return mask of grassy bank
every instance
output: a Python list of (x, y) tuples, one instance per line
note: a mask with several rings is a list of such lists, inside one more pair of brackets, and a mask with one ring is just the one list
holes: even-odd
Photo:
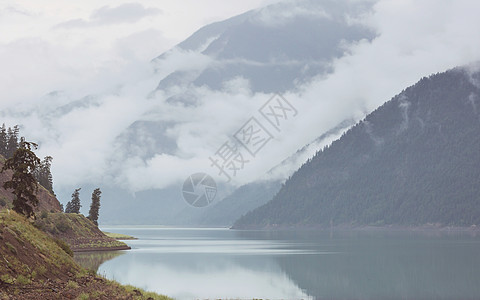
[(30, 221), (12, 211), (0, 210), (0, 299), (169, 299), (168, 297), (146, 292), (134, 287), (121, 285), (101, 277), (96, 274), (81, 267), (72, 259), (72, 253), (67, 244), (45, 233), (32, 225)]
[(104, 234), (109, 237), (113, 238), (117, 240), (135, 240), (138, 238), (127, 235), (118, 233), (114, 233), (103, 231)]
[(37, 218), (35, 222), (35, 226), (52, 236), (52, 237), (61, 239), (68, 243), (71, 249), (76, 252), (85, 251), (97, 251), (101, 250), (105, 251), (116, 250), (127, 250), (131, 248), (124, 243), (114, 238), (106, 236), (95, 224), (81, 214), (53, 213), (42, 212)]

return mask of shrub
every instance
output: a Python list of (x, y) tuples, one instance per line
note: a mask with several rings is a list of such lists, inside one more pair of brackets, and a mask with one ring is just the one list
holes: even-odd
[(17, 280), (16, 278), (16, 283), (22, 285), (26, 285), (31, 283), (31, 280), (28, 278), (22, 275), (18, 275)]
[(55, 240), (54, 238), (55, 243), (70, 256), (73, 257), (73, 252), (70, 248), (68, 244), (64, 241), (60, 239), (56, 238)]
[(69, 289), (74, 289), (79, 288), (79, 286), (77, 282), (73, 281), (68, 281), (67, 285), (65, 286)]
[(13, 284), (15, 280), (14, 280), (13, 276), (12, 278), (9, 274), (5, 274), (0, 276), (0, 281), (5, 282), (3, 283)]
[(83, 293), (81, 294), (75, 299), (80, 300), (88, 300), (90, 297), (88, 293)]
[(36, 268), (36, 270), (37, 274), (41, 276), (45, 274), (47, 271), (46, 267), (42, 265)]
[(46, 219), (48, 216), (48, 212), (46, 211), (42, 211), (40, 217), (42, 219)]
[(16, 255), (17, 254), (17, 250), (16, 249), (13, 245), (8, 242), (5, 243), (6, 246), (12, 253)]
[(70, 226), (65, 220), (61, 220), (56, 224), (56, 228), (61, 232), (64, 233), (68, 231), (68, 230), (72, 228)]

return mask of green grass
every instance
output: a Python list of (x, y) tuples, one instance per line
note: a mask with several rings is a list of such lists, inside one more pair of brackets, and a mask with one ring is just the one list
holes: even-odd
[(108, 237), (101, 232), (96, 225), (81, 214), (69, 213), (50, 213), (44, 214), (42, 213), (41, 218), (38, 218), (35, 222), (35, 226), (48, 233), (56, 237), (66, 240), (74, 251), (79, 249), (106, 248), (111, 248), (126, 247), (126, 244), (114, 238)]
[(108, 232), (103, 231), (103, 233), (109, 237), (119, 240), (132, 240), (137, 239), (137, 238), (127, 235), (118, 233), (114, 233)]
[(15, 282), (20, 285), (26, 285), (31, 283), (31, 280), (28, 278), (22, 275), (19, 275), (16, 280)]
[[(66, 283), (66, 288), (83, 292), (76, 289), (82, 288), (75, 280), (83, 277), (92, 276), (101, 277), (81, 267), (76, 263), (71, 256), (65, 252), (57, 242), (51, 237), (32, 225), (30, 221), (14, 212), (4, 209), (0, 211), (0, 280), (6, 283), (17, 285), (22, 288), (31, 284), (37, 284), (47, 279), (58, 282), (67, 273), (72, 273), (76, 279), (72, 279)], [(106, 285), (114, 287), (115, 298), (120, 298), (128, 294), (132, 295), (133, 299), (149, 299), (147, 298), (166, 300), (171, 298), (142, 290), (132, 286), (123, 286), (116, 282), (109, 280), (105, 280)], [(84, 292), (78, 295), (77, 299), (97, 299), (102, 296), (104, 292), (100, 291), (91, 291), (87, 293)], [(0, 300), (4, 294), (0, 291)], [(4, 241), (6, 239), (10, 239), (11, 243)], [(24, 262), (20, 259), (25, 257)]]
[[(140, 292), (142, 296), (135, 299), (145, 299), (152, 298), (155, 300), (170, 300), (172, 299), (168, 297), (163, 295), (159, 295), (153, 292), (149, 292), (139, 288), (129, 285), (123, 285), (122, 287), (126, 289), (127, 291), (131, 293), (136, 293), (133, 291), (137, 291)], [(118, 283), (114, 282), (112, 283), (118, 285), (120, 285)]]
[(79, 295), (76, 299), (79, 300), (86, 300), (90, 299), (90, 297), (88, 293), (83, 293)]
[(68, 282), (66, 286), (67, 289), (75, 289), (79, 288), (79, 286), (77, 282), (73, 281), (68, 281)]
[(17, 271), (19, 275), (30, 276), (32, 271), (28, 265), (18, 260), (18, 256), (24, 245), (29, 244), (36, 248), (36, 252), (42, 256), (41, 264), (31, 267), (41, 267), (41, 265), (48, 265), (55, 266), (58, 272), (61, 266), (65, 266), (73, 270), (79, 269), (79, 266), (74, 263), (70, 256), (53, 241), (53, 239), (31, 225), (30, 222), (23, 217), (12, 211), (4, 210), (0, 210), (0, 228), (3, 228), (4, 234), (8, 233), (9, 235), (13, 236), (18, 243), (17, 248), (8, 242), (0, 243), (1, 252), (9, 262), (9, 266), (5, 269), (4, 264), (0, 264), (0, 274), (7, 273), (9, 267)]

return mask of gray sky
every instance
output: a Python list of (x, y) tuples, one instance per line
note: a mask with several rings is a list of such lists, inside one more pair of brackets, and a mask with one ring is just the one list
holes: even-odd
[[(170, 105), (159, 95), (155, 104), (146, 97), (156, 86), (164, 74), (153, 74), (149, 61), (188, 36), (203, 25), (235, 15), (267, 3), (261, 0), (237, 1), (128, 1), (127, 2), (85, 1), (74, 4), (64, 1), (1, 1), (0, 9), (0, 111), (10, 111), (3, 117), (7, 124), (24, 124), (24, 134), (32, 140), (41, 142), (40, 155), (52, 155), (55, 187), (69, 189), (83, 183), (110, 181), (138, 190), (177, 184), (191, 173), (199, 171), (214, 172), (208, 169), (208, 157), (258, 109), (258, 104), (267, 100), (270, 95), (249, 93), (247, 82), (235, 81), (222, 91), (212, 91), (204, 88), (194, 91), (202, 104), (195, 109)], [(374, 40), (345, 45), (346, 56), (332, 62), (332, 73), (300, 87), (300, 93), (286, 93), (285, 97), (296, 104), (300, 116), (241, 174), (240, 183), (254, 179), (306, 144), (346, 118), (360, 118), (424, 76), (480, 60), (480, 2), (471, 0), (378, 0), (371, 13), (350, 21), (366, 24), (379, 34)], [(113, 178), (109, 163), (118, 153), (112, 152), (112, 145), (116, 136), (152, 109), (158, 113), (153, 117), (165, 120), (174, 119), (180, 123), (167, 133), (175, 138), (180, 150), (176, 155), (160, 154), (145, 162), (134, 156), (125, 161)], [(201, 68), (206, 58), (198, 53), (173, 53), (162, 67), (165, 72), (178, 69)], [(43, 116), (54, 107), (82, 98), (87, 95), (97, 95), (96, 105), (82, 109), (77, 109), (63, 116), (46, 120)], [(62, 91), (53, 101), (44, 95), (54, 91)], [(34, 111), (27, 117), (22, 116), (21, 111)]]
[[(92, 73), (115, 70), (128, 65), (135, 61), (147, 61), (167, 50), (190, 35), (204, 25), (227, 18), (258, 7), (272, 1), (260, 0), (246, 0), (242, 1), (228, 0), (162, 0), (124, 1), (88, 0), (84, 1), (32, 0), (0, 0), (0, 64), (5, 71), (0, 73), (0, 98), (3, 105), (8, 101), (28, 100), (58, 89), (75, 88), (82, 84), (88, 84)], [(17, 85), (29, 86), (29, 89), (11, 89)]]

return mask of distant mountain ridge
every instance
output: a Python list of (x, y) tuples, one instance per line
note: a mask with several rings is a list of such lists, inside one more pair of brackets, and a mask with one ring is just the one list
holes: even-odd
[(288, 179), (272, 201), (240, 218), (232, 228), (269, 228), (299, 226), (364, 225), (420, 225), (431, 223), (442, 225), (470, 226), (480, 224), (480, 111), (480, 73), (469, 68), (456, 68), (421, 80), (381, 106), (352, 128), (330, 146), (319, 152)]
[[(330, 72), (330, 61), (344, 55), (344, 45), (366, 39), (373, 39), (375, 35), (371, 30), (360, 24), (348, 22), (348, 17), (355, 17), (371, 8), (370, 4), (323, 0), (301, 0), (294, 3), (282, 2), (270, 5), (260, 9), (250, 11), (226, 20), (205, 26), (174, 48), (174, 50), (197, 52), (209, 60), (206, 66), (196, 71), (175, 71), (162, 80), (156, 89), (165, 90), (173, 86), (201, 86), (205, 85), (214, 90), (222, 89), (226, 82), (237, 77), (247, 79), (253, 92), (278, 93), (294, 89), (299, 84), (307, 82), (313, 77)], [(154, 62), (168, 59), (170, 51), (155, 58)], [(187, 101), (188, 96), (184, 95), (176, 99)]]
[[(197, 89), (208, 89), (214, 91), (224, 91), (229, 82), (237, 80), (248, 83), (250, 93), (279, 93), (293, 90), (319, 76), (326, 76), (331, 70), (332, 61), (346, 55), (344, 46), (375, 38), (375, 33), (364, 25), (350, 21), (371, 9), (372, 4), (327, 0), (303, 0), (294, 2), (285, 1), (247, 12), (229, 19), (204, 26), (174, 48), (158, 56), (152, 62), (163, 76), (152, 94), (152, 102), (156, 101), (154, 92), (159, 92), (167, 103), (194, 107), (200, 102), (209, 100), (198, 95)], [(104, 190), (103, 202), (104, 212), (100, 220), (108, 224), (143, 222), (182, 225), (210, 225), (229, 226), (240, 216), (248, 211), (265, 203), (269, 199), (253, 201), (256, 195), (268, 195), (270, 199), (276, 191), (269, 185), (262, 187), (254, 183), (248, 188), (242, 188), (239, 194), (249, 197), (248, 201), (240, 202), (236, 200), (237, 195), (233, 194), (231, 200), (236, 204), (229, 206), (225, 203), (216, 208), (212, 205), (203, 210), (193, 209), (183, 200), (177, 186), (138, 192), (134, 197), (127, 190), (121, 191), (116, 187)], [(116, 159), (122, 162), (134, 157), (144, 162), (160, 154), (177, 155), (178, 150), (177, 138), (168, 133), (177, 126), (175, 122), (152, 117), (163, 112), (152, 109), (147, 115), (135, 121), (115, 139), (115, 147), (122, 156)], [(163, 73), (162, 66), (169, 66), (184, 58), (188, 61), (182, 67)], [(151, 208), (147, 211), (136, 210), (136, 202)], [(286, 176), (300, 165), (296, 163)], [(234, 207), (238, 207), (238, 214), (233, 211)], [(320, 137), (325, 132), (317, 132)], [(91, 99), (92, 106), (96, 99)], [(339, 125), (346, 120), (339, 120)], [(195, 59), (190, 62), (192, 55)]]

